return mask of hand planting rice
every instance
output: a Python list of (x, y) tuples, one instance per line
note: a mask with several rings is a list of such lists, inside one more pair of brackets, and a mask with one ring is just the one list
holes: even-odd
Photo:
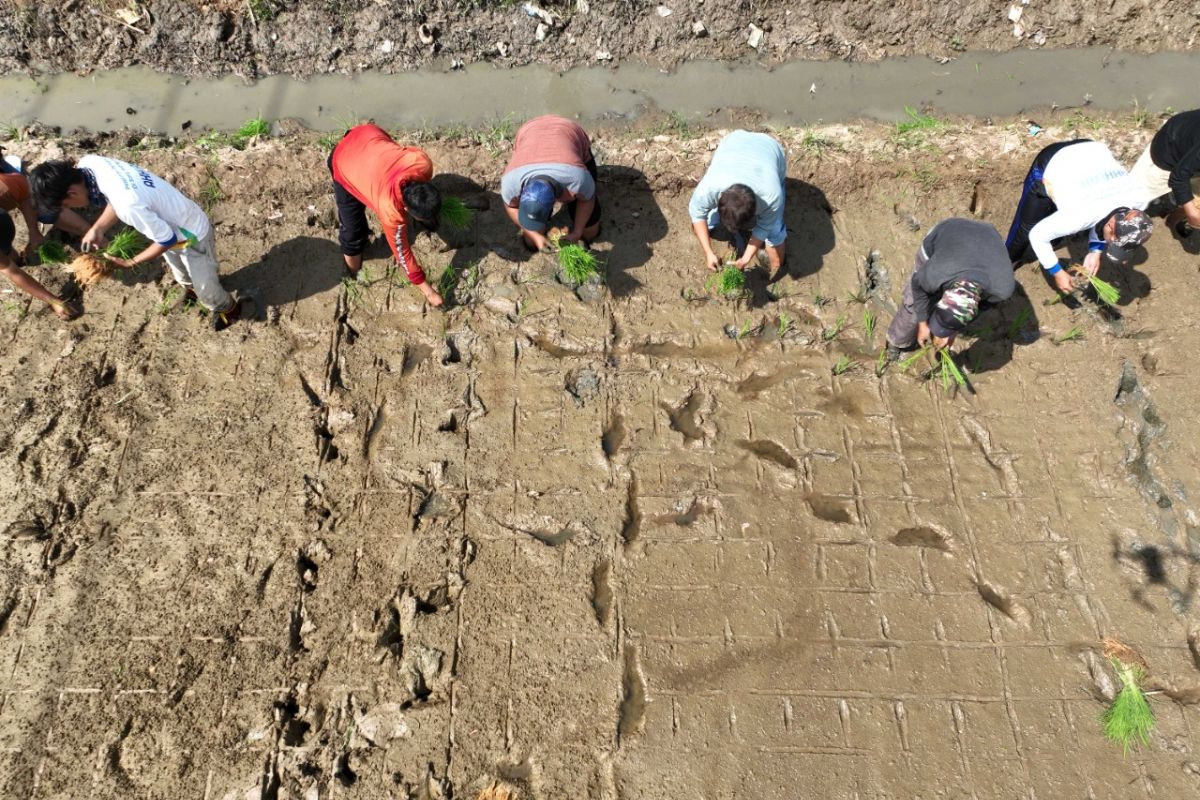
[(1075, 264), (1070, 267), (1079, 280), (1086, 281), (1096, 293), (1098, 299), (1103, 303), (1109, 305), (1115, 305), (1120, 299), (1120, 291), (1110, 283), (1101, 279), (1094, 275), (1087, 272), (1082, 266)]
[(715, 290), (721, 296), (727, 299), (737, 299), (743, 296), (746, 290), (746, 277), (744, 272), (732, 264), (727, 262), (723, 266), (721, 270), (709, 276), (705, 284), (706, 289), (710, 291)]

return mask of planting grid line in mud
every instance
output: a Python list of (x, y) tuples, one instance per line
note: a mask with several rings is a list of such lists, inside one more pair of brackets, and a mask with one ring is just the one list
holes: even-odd
[[(444, 315), (421, 315), (410, 290), (383, 285), (383, 302), (351, 306), (316, 261), (300, 280), (332, 291), (287, 294), (276, 320), (209, 337), (193, 317), (137, 317), (154, 287), (105, 286), (88, 303), (96, 334), (78, 334), (64, 357), (53, 325), (33, 317), (13, 327), (18, 353), (0, 368), (18, 414), (0, 423), (0, 437), (28, 451), (0, 461), (4, 519), (41, 521), (5, 535), (0, 634), (0, 792), (23, 797), (180, 795), (239, 800), (257, 789), (265, 796), (426, 797), (470, 796), (487, 777), (504, 776), (535, 798), (794, 797), (799, 785), (819, 796), (877, 798), (925, 795), (934, 775), (947, 793), (967, 797), (1188, 796), (1196, 790), (1196, 706), (1155, 696), (1158, 725), (1150, 745), (1122, 759), (1096, 723), (1107, 676), (1094, 642), (1112, 632), (1138, 647), (1177, 695), (1197, 684), (1186, 618), (1171, 611), (1170, 587), (1186, 587), (1189, 567), (1147, 528), (1160, 512), (1125, 474), (1147, 403), (1168, 423), (1169, 448), (1147, 439), (1147, 471), (1183, 521), (1195, 438), (1187, 383), (1136, 369), (1144, 399), (1111, 406), (1123, 359), (1138, 365), (1144, 344), (1095, 333), (1076, 359), (1044, 340), (1018, 349), (1004, 369), (975, 375), (980, 394), (968, 399), (897, 374), (829, 373), (838, 354), (858, 355), (859, 331), (822, 344), (817, 332), (852, 305), (812, 306), (813, 289), (837, 298), (858, 289), (857, 265), (872, 221), (894, 213), (864, 193), (842, 204), (837, 229), (859, 233), (775, 305), (801, 321), (793, 339), (728, 338), (723, 329), (764, 313), (728, 303), (684, 303), (678, 287), (696, 279), (686, 215), (644, 190), (614, 199), (613, 216), (661, 203), (668, 223), (652, 259), (624, 271), (641, 289), (588, 304), (548, 278), (514, 285), (507, 276), (549, 271), (537, 258), (517, 266), (481, 251), (484, 296)], [(1160, 320), (1159, 360), (1180, 359), (1197, 334)], [(1193, 265), (1155, 239), (1164, 282), (1185, 285)], [(906, 264), (918, 237), (900, 223), (872, 234), (904, 248), (883, 263)], [(1134, 555), (1152, 543), (1162, 548), (1167, 584), (1147, 579)], [(1179, 315), (1182, 292), (1157, 292), (1133, 313)], [(509, 241), (507, 222), (488, 212), (480, 240)], [(1061, 427), (1037, 426), (1027, 412), (1057, 401)], [(281, 191), (294, 175), (256, 174), (255, 192)], [(260, 258), (232, 229), (230, 264)], [(450, 169), (469, 152), (451, 147), (434, 155)], [(308, 229), (303, 221), (271, 231), (282, 240)], [(927, 197), (922, 218), (953, 213)], [(316, 203), (325, 186), (295, 187)]]

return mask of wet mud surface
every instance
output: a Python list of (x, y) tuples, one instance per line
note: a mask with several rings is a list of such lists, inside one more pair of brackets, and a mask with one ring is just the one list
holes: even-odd
[[(717, 136), (603, 132), (597, 137), (606, 283), (574, 290), (556, 280), (553, 263), (522, 251), (495, 197), (506, 143), (427, 142), (444, 186), (482, 210), (469, 230), (417, 243), (432, 276), (449, 263), (461, 271), (453, 308), (438, 313), (389, 275), (382, 242), (369, 253), (370, 287), (342, 286), (324, 154), (311, 134), (211, 152), (193, 143), (174, 150), (102, 135), (82, 144), (116, 151), (211, 199), (226, 284), (258, 299), (257, 319), (213, 335), (196, 311), (171, 307), (162, 270), (148, 267), (88, 291), (85, 317), (70, 326), (0, 286), (0, 794), (6, 797), (465, 798), (500, 777), (531, 798), (1191, 797), (1200, 789), (1197, 464), (1193, 309), (1198, 255), (1159, 226), (1143, 262), (1119, 276), (1121, 324), (1086, 307), (1044, 306), (1053, 293), (1029, 267), (1017, 274), (1025, 292), (985, 316), (959, 346), (975, 395), (875, 365), (885, 327), (925, 228), (947, 215), (975, 215), (1005, 228), (1029, 160), (1046, 139), (1087, 131), (1131, 164), (1153, 129), (1062, 113), (1034, 140), (1020, 121), (954, 125), (903, 137), (880, 125), (780, 131), (789, 151), (789, 272), (771, 284), (757, 271), (747, 300), (708, 297), (685, 206)], [(1097, 649), (1105, 635), (1134, 645), (1151, 665), (1157, 726), (1149, 744), (1123, 756), (1096, 721), (1117, 681)], [(80, 151), (79, 143), (26, 139), (6, 145), (31, 160)], [(64, 275), (34, 268), (54, 288)]]
[(7, 71), (91, 71), (138, 64), (181, 75), (239, 75), (249, 78), (282, 73), (302, 76), (373, 69), (390, 72), (488, 62), (501, 66), (543, 64), (559, 69), (589, 64), (617, 64), (629, 58), (669, 67), (693, 59), (755, 59), (769, 64), (798, 59), (874, 60), (891, 55), (922, 54), (945, 60), (967, 50), (999, 51), (1035, 47), (1109, 46), (1135, 52), (1190, 49), (1200, 26), (1188, 3), (1129, 0), (1118, 2), (1049, 3), (1044, 0), (1010, 4), (975, 1), (957, 4), (786, 0), (782, 2), (717, 3), (712, 0), (674, 0), (665, 3), (612, 0), (567, 0), (537, 4), (490, 0), (384, 3), (367, 0), (255, 0), (246, 3), (167, 0), (121, 4), (86, 0), (63, 4), (6, 1), (0, 19), (0, 65)]

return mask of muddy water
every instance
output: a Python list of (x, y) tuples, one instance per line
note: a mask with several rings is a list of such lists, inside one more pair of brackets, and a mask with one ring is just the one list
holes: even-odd
[(757, 65), (692, 62), (671, 73), (646, 65), (624, 64), (617, 69), (590, 67), (558, 73), (534, 66), (503, 70), (480, 64), (458, 72), (318, 76), (305, 82), (277, 75), (249, 85), (236, 78), (216, 80), (184, 79), (137, 67), (93, 75), (11, 76), (0, 79), (0, 92), (9, 100), (9, 120), (102, 130), (127, 125), (177, 133), (185, 123), (227, 130), (254, 116), (297, 119), (315, 130), (334, 130), (355, 119), (371, 118), (388, 127), (475, 125), (511, 114), (523, 118), (549, 110), (589, 120), (630, 119), (651, 108), (698, 118), (729, 108), (752, 109), (774, 124), (828, 123), (864, 117), (890, 122), (903, 118), (905, 107), (928, 103), (943, 112), (983, 116), (1011, 114), (1036, 107), (1093, 105), (1109, 109), (1127, 108), (1135, 101), (1152, 110), (1192, 107), (1189, 90), (1200, 78), (1200, 55), (1180, 53), (1136, 55), (1095, 48), (968, 54), (944, 64), (920, 56), (873, 63), (794, 62), (769, 71)]

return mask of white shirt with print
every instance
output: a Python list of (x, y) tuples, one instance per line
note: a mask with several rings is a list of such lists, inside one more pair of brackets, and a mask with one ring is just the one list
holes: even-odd
[(119, 160), (89, 154), (78, 160), (77, 167), (91, 171), (99, 190), (108, 200), (120, 220), (152, 241), (166, 247), (187, 240), (189, 233), (198, 239), (203, 239), (211, 230), (210, 222), (201, 208), (163, 179), (144, 169)]

